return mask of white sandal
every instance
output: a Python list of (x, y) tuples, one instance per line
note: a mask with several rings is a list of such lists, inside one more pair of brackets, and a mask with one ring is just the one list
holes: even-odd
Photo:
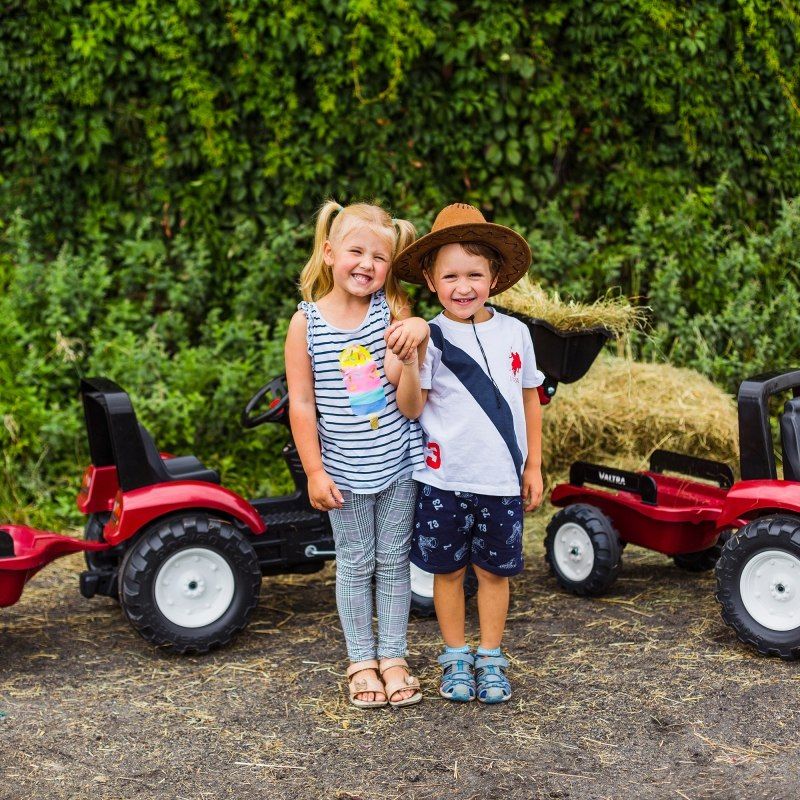
[[(357, 708), (376, 708), (386, 706), (388, 702), (386, 690), (382, 682), (376, 677), (369, 675), (357, 679), (352, 679), (353, 675), (363, 670), (372, 670), (379, 671), (379, 663), (373, 659), (350, 664), (346, 672), (348, 682), (349, 702)], [(384, 695), (384, 699), (368, 701), (358, 699), (357, 695), (368, 692)]]
[[(382, 679), (385, 671), (394, 667), (401, 667), (405, 669), (407, 673), (405, 679), (400, 679), (390, 682), (385, 682), (385, 693), (389, 704), (393, 707), (401, 707), (419, 703), (423, 698), (420, 688), (420, 684), (417, 678), (411, 675), (409, 666), (404, 658), (381, 658), (379, 671)], [(410, 697), (396, 701), (392, 701), (392, 696), (399, 692), (408, 689), (413, 689), (416, 691)]]

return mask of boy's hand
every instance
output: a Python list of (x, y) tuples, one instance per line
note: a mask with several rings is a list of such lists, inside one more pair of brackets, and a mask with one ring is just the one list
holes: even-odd
[(338, 488), (330, 476), (323, 470), (318, 470), (308, 475), (308, 491), (310, 502), (313, 508), (324, 511), (328, 511), (335, 508), (342, 508), (344, 500)]
[(524, 469), (522, 477), (521, 495), (525, 512), (534, 510), (541, 503), (543, 492), (543, 481), (540, 467), (531, 466)]
[(388, 347), (401, 361), (406, 362), (416, 358), (418, 346), (428, 338), (429, 332), (427, 323), (419, 317), (393, 322), (387, 329), (384, 337)]

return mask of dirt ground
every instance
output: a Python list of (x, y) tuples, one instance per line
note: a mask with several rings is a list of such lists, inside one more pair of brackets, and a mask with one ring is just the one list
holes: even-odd
[[(529, 526), (527, 571), (515, 581), (506, 640), (515, 695), (506, 706), (454, 705), (438, 698), (434, 665), (439, 646), (435, 620), (413, 619), (409, 627), (410, 659), (422, 680), (426, 699), (415, 708), (359, 711), (348, 706), (341, 691), (345, 651), (335, 607), (333, 565), (314, 575), (264, 579), (260, 605), (249, 628), (228, 648), (205, 657), (174, 657), (158, 652), (133, 632), (112, 600), (81, 598), (76, 584), (82, 558), (76, 555), (50, 566), (29, 584), (19, 604), (0, 612), (0, 798), (192, 798), (339, 798), (343, 800), (392, 800), (396, 798), (685, 798), (797, 798), (800, 784), (800, 665), (759, 656), (739, 643), (721, 620), (713, 594), (713, 574), (683, 574), (665, 557), (628, 547), (619, 581), (605, 599), (585, 600), (564, 594), (547, 572), (542, 558), (541, 527), (552, 511), (544, 508)], [(477, 615), (472, 601), (468, 616), (474, 640)]]

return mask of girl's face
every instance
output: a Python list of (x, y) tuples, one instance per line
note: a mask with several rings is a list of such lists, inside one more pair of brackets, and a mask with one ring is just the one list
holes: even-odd
[(383, 287), (390, 267), (391, 259), (391, 247), (388, 241), (367, 226), (362, 225), (349, 230), (340, 241), (325, 241), (323, 252), (324, 263), (331, 268), (334, 286), (344, 290), (350, 294), (361, 297), (368, 296)]

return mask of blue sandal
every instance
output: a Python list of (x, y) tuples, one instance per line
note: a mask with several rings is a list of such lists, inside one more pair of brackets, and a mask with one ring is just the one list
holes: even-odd
[(492, 704), (505, 702), (511, 698), (512, 694), (510, 683), (505, 673), (509, 666), (508, 660), (501, 656), (476, 655), (474, 660), (477, 690), (477, 698), (481, 703)]
[(468, 702), (474, 700), (476, 696), (476, 684), (473, 670), (475, 659), (473, 653), (445, 652), (436, 659), (442, 667), (442, 678), (439, 691), (440, 695), (446, 699), (457, 702)]

